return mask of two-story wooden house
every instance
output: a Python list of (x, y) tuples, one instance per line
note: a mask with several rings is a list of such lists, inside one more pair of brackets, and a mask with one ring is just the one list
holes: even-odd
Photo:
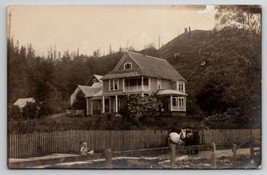
[(148, 95), (152, 93), (156, 93), (160, 97), (164, 98), (164, 110), (167, 111), (180, 113), (181, 115), (185, 115), (186, 109), (186, 98), (187, 94), (185, 92), (185, 80), (171, 65), (171, 64), (164, 59), (132, 52), (126, 52), (113, 70), (101, 78), (103, 82), (103, 88), (94, 94), (86, 95), (87, 109), (86, 114), (113, 113), (119, 113), (126, 101), (123, 101), (124, 97), (130, 94), (135, 94)]

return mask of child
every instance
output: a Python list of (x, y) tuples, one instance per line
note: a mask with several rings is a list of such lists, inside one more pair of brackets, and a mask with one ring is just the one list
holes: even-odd
[(84, 156), (89, 155), (93, 155), (94, 154), (94, 150), (90, 150), (90, 152), (88, 146), (87, 148), (87, 144), (88, 143), (84, 142), (80, 150), (80, 154)]

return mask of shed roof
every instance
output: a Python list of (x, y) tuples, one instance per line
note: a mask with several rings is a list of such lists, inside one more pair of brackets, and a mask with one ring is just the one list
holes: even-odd
[(19, 108), (23, 108), (28, 104), (26, 103), (32, 102), (30, 103), (35, 103), (35, 100), (32, 96), (31, 98), (20, 98), (13, 104), (19, 107)]

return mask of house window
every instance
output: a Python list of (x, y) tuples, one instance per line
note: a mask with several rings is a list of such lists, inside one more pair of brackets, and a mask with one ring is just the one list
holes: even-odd
[(178, 99), (178, 103), (179, 107), (184, 107), (184, 98), (183, 97), (179, 97)]
[(178, 81), (177, 84), (178, 87), (177, 88), (180, 92), (184, 92), (184, 82), (182, 81)]
[(157, 79), (157, 89), (161, 89), (161, 79)]
[(172, 106), (177, 106), (178, 105), (178, 101), (177, 103), (178, 99), (177, 97), (172, 97)]
[(95, 77), (93, 80), (93, 83), (97, 82), (96, 81)]
[(147, 78), (143, 78), (143, 83), (145, 86), (149, 86), (149, 79)]
[(124, 64), (124, 68), (125, 70), (130, 69), (132, 69), (132, 63), (128, 62)]
[(109, 80), (109, 89), (110, 91), (115, 90), (119, 90), (119, 79), (115, 79), (113, 80)]

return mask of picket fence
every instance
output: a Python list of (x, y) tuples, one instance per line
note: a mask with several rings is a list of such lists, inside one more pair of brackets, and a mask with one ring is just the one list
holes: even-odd
[(240, 145), (238, 144), (242, 144), (248, 141), (252, 137), (259, 139), (261, 138), (261, 129), (213, 129), (209, 130), (199, 130), (199, 132), (200, 140), (201, 144), (209, 144), (214, 142), (217, 145), (231, 145), (234, 143)]
[(162, 147), (167, 145), (167, 139), (168, 131), (158, 130), (94, 130), (69, 130), (67, 131), (46, 132), (41, 133), (23, 134), (10, 135), (9, 140), (9, 157), (15, 158), (22, 157), (27, 157), (45, 155), (53, 153), (78, 153), (82, 143), (87, 142), (88, 147), (97, 151), (102, 151), (105, 149), (110, 148), (115, 151), (133, 150), (149, 148)]
[[(88, 147), (100, 152), (105, 149), (109, 148), (115, 151), (133, 150), (160, 147), (166, 147), (168, 144), (168, 131), (164, 130), (93, 130), (70, 130), (66, 131), (46, 132), (41, 133), (21, 134), (13, 134), (9, 136), (8, 146), (9, 150), (8, 154), (9, 158), (18, 158), (40, 156), (55, 153), (78, 153), (82, 143), (87, 141)], [(214, 142), (218, 145), (229, 145), (234, 143), (239, 144), (248, 140), (252, 137), (257, 138), (261, 137), (261, 129), (235, 129), (231, 130), (227, 129), (228, 130), (199, 130), (198, 133), (200, 137), (200, 144), (209, 144)]]

